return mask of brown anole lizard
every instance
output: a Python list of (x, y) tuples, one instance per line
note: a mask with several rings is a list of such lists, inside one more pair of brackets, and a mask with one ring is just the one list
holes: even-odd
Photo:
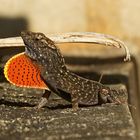
[(25, 54), (29, 56), (32, 60), (34, 60), (40, 69), (41, 73), (40, 74), (42, 79), (46, 84), (50, 90), (51, 91), (47, 90), (46, 91), (43, 96), (41, 101), (38, 106), (38, 109), (46, 104), (51, 93), (52, 92), (56, 93), (58, 95), (64, 99), (68, 101), (72, 102), (72, 108), (77, 111), (79, 103), (80, 104), (87, 105), (92, 105), (106, 103), (126, 103), (127, 101), (126, 95), (126, 91), (123, 89), (118, 90), (102, 84), (99, 82), (87, 79), (79, 76), (73, 73), (69, 70), (67, 68), (63, 57), (59, 50), (54, 43), (54, 42), (41, 33), (36, 33), (28, 31), (26, 32), (22, 32), (21, 35), (25, 45)]

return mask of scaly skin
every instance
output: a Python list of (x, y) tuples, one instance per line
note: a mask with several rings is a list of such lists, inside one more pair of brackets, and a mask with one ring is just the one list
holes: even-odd
[[(50, 90), (54, 92), (63, 98), (67, 100), (72, 102), (72, 106), (74, 110), (78, 110), (78, 104), (88, 105), (92, 105), (110, 102), (113, 103), (123, 103), (127, 102), (126, 95), (126, 91), (122, 89), (123, 90), (119, 90), (113, 89), (98, 82), (81, 77), (69, 71), (65, 65), (65, 63), (64, 59), (59, 50), (55, 45), (53, 41), (52, 41), (43, 34), (41, 33), (35, 33), (31, 32), (27, 31), (29, 32), (22, 32), (21, 35), (25, 44), (25, 53), (31, 58), (36, 61), (36, 63), (39, 67), (41, 72), (41, 76), (45, 83), (46, 83)], [(40, 104), (39, 104), (38, 108), (42, 107), (46, 103), (48, 98), (49, 98), (50, 92), (48, 91), (47, 90), (44, 96), (46, 99), (42, 99)]]

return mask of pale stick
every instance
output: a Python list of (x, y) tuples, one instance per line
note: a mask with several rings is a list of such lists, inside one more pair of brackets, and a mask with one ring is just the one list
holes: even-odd
[[(129, 50), (125, 44), (123, 42), (116, 38), (112, 36), (104, 34), (97, 33), (91, 32), (72, 32), (68, 33), (54, 34), (47, 34), (46, 36), (48, 37), (56, 43), (60, 43), (58, 44), (65, 43), (90, 43), (99, 44), (107, 46), (113, 46), (119, 48), (124, 48), (126, 55), (124, 61), (129, 61), (130, 59), (130, 54)], [(23, 41), (21, 37), (10, 37), (12, 38), (8, 38), (0, 39), (0, 47), (15, 47), (24, 46), (24, 45)]]

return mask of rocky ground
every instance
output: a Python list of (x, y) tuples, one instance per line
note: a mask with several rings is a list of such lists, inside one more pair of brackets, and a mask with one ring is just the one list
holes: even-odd
[(43, 139), (52, 140), (66, 139), (71, 140), (86, 140), (84, 139), (91, 140), (123, 140), (132, 140), (136, 139), (135, 127), (130, 113), (127, 105), (120, 105), (106, 104), (101, 106), (81, 107), (77, 112), (73, 112), (71, 108), (71, 104), (61, 99), (56, 96), (51, 97), (49, 104), (45, 107), (39, 110), (34, 107), (38, 102), (42, 94), (42, 90), (35, 90), (20, 88), (11, 85), (6, 83), (0, 83), (0, 93), (1, 97), (0, 102), (0, 139), (5, 140), (9, 139), (12, 140), (20, 139), (31, 140), (45, 140)]

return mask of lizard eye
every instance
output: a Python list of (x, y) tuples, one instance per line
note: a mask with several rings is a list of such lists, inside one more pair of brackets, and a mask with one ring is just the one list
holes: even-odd
[(37, 40), (41, 40), (43, 38), (42, 35), (38, 34), (35, 36), (36, 41)]

